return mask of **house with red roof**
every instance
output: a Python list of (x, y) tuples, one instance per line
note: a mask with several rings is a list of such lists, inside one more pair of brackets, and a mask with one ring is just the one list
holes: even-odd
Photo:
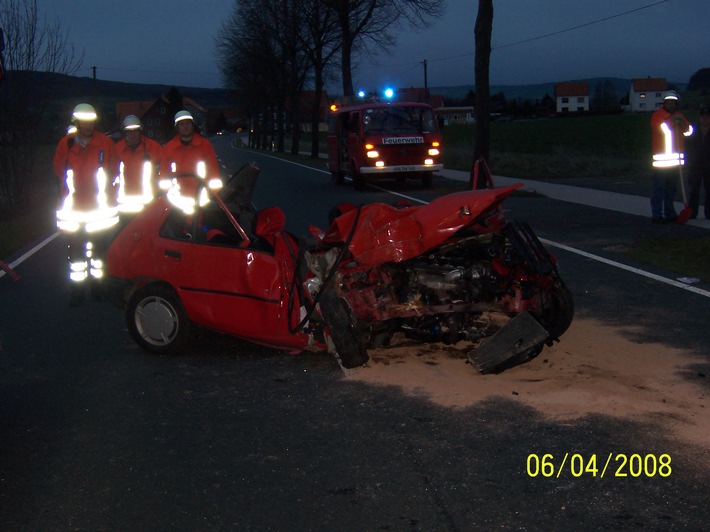
[(668, 81), (664, 78), (654, 78), (648, 77), (642, 78), (632, 79), (629, 91), (629, 97), (628, 110), (635, 112), (654, 111), (662, 105), (665, 93), (668, 89)]
[(133, 101), (116, 103), (116, 114), (118, 121), (115, 131), (120, 131), (123, 119), (128, 115), (135, 115), (141, 120), (143, 127), (143, 133), (148, 137), (162, 144), (166, 143), (175, 135), (174, 116), (177, 111), (184, 109), (191, 113), (197, 126), (203, 134), (207, 131), (208, 110), (193, 99), (184, 96), (181, 105), (175, 105), (164, 95), (152, 101)]
[(589, 82), (572, 82), (560, 82), (555, 84), (554, 90), (556, 105), (556, 112), (560, 114), (576, 113), (589, 111), (590, 99)]

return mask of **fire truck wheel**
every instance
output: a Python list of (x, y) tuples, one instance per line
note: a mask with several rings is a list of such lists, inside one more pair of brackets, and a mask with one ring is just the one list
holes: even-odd
[(341, 186), (344, 182), (344, 176), (343, 172), (338, 171), (335, 171), (331, 172), (331, 177), (333, 182)]
[(191, 336), (191, 324), (186, 312), (179, 298), (172, 288), (161, 284), (149, 284), (136, 291), (129, 300), (126, 309), (126, 322), (129, 332), (136, 343), (145, 350), (152, 353), (169, 355), (177, 353), (186, 346)]

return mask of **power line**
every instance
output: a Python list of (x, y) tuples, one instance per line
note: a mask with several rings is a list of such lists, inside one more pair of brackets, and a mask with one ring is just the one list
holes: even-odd
[[(581, 24), (568, 28), (510, 43), (499, 46), (493, 47), (492, 50), (498, 50), (522, 44), (556, 35), (593, 25), (636, 12), (650, 8), (660, 4), (668, 2), (670, 0), (660, 0), (653, 3), (610, 16)], [(452, 56), (430, 59), (428, 61), (444, 61), (468, 57), (475, 55), (475, 51)], [(407, 63), (404, 65), (414, 64), (418, 65), (418, 63)]]
[(627, 15), (632, 13), (647, 9), (668, 1), (669, 0), (659, 0), (657, 2), (614, 15), (606, 17), (582, 24), (553, 32), (503, 45), (492, 48), (493, 50), (497, 50), (522, 44), (541, 39), (589, 26)]

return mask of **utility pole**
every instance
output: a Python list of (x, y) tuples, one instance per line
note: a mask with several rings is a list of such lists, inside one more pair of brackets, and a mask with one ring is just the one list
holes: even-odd
[(93, 90), (93, 103), (95, 107), (97, 104), (97, 78), (96, 73), (97, 67), (92, 65)]
[(427, 69), (428, 63), (427, 59), (424, 59), (422, 65), (423, 63), (424, 69), (424, 87), (425, 93), (426, 103), (429, 103), (430, 97), (429, 99), (428, 80), (428, 76)]

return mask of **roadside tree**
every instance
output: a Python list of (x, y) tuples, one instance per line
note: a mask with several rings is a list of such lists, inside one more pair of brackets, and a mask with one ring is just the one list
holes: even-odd
[[(493, 0), (479, 0), (478, 11), (474, 29), (475, 41), (475, 90), (476, 105), (474, 110), (476, 122), (474, 154), (474, 163), (480, 159), (488, 163), (490, 156), (490, 116), (491, 108), (489, 75), (493, 16)], [(474, 172), (472, 167), (469, 183), (473, 184)]]
[(223, 24), (221, 32), (216, 41), (220, 59), (220, 66), (227, 85), (233, 87), (243, 102), (254, 111), (261, 128), (268, 128), (277, 151), (284, 151), (285, 116), (288, 111), (292, 135), (292, 150), (298, 151), (298, 140), (300, 132), (299, 99), (311, 66), (309, 55), (304, 51), (303, 44), (311, 41), (305, 35), (307, 25), (303, 6), (309, 4), (294, 0), (241, 0), (236, 2), (232, 16)]
[(353, 60), (357, 53), (371, 53), (382, 50), (386, 53), (396, 42), (394, 31), (405, 24), (415, 28), (423, 28), (428, 26), (430, 22), (443, 14), (445, 4), (444, 0), (320, 0), (327, 6), (336, 12), (341, 36), (341, 70), (343, 93), (344, 97), (352, 97), (354, 93), (352, 74)]
[(710, 93), (710, 68), (702, 68), (695, 72), (691, 77), (687, 86), (687, 90), (691, 91), (699, 91), (703, 94), (707, 94)]
[(321, 0), (310, 0), (302, 4), (305, 11), (305, 19), (307, 23), (307, 30), (303, 35), (303, 48), (309, 56), (313, 72), (312, 78), (314, 89), (311, 111), (311, 145), (310, 156), (316, 160), (319, 156), (319, 124), (321, 120), (321, 102), (323, 95), (325, 83), (330, 79), (334, 69), (334, 62), (340, 49), (340, 37), (334, 11), (326, 7)]
[(37, 157), (39, 130), (48, 107), (54, 99), (52, 85), (47, 74), (38, 77), (37, 73), (74, 74), (82, 64), (84, 54), (78, 55), (58, 22), (51, 24), (41, 21), (35, 0), (0, 0), (0, 27), (3, 31), (5, 44), (3, 54), (5, 73), (5, 79), (0, 82), (0, 219), (9, 219), (24, 212), (32, 205), (31, 190), (35, 183), (31, 179), (35, 174), (34, 163)]

